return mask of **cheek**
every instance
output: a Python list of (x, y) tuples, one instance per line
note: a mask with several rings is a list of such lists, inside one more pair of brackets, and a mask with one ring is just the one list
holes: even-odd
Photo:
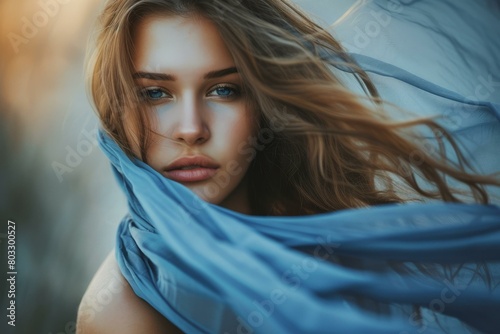
[(217, 121), (218, 126), (217, 133), (220, 134), (217, 139), (219, 146), (224, 147), (224, 151), (233, 156), (229, 158), (237, 160), (242, 160), (238, 152), (240, 147), (248, 147), (251, 143), (251, 137), (255, 136), (256, 132), (256, 124), (253, 113), (244, 109), (236, 113), (230, 117), (226, 116), (226, 117), (221, 116), (221, 119)]
[(176, 120), (176, 116), (180, 111), (175, 109), (175, 103), (169, 103), (171, 104), (166, 104), (153, 107), (149, 116), (151, 123), (151, 127), (154, 132), (165, 134), (169, 133), (171, 130), (171, 124), (174, 124)]
[(255, 130), (255, 128), (253, 120), (250, 116), (246, 117), (242, 117), (240, 118), (235, 122), (233, 128), (235, 130), (230, 132), (231, 139), (235, 140), (239, 139), (240, 142), (244, 140), (248, 142), (248, 137), (254, 134)]

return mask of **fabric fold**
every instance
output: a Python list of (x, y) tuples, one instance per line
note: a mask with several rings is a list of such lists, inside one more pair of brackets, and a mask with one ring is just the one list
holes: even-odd
[[(492, 261), (491, 265), (500, 260), (500, 208), (493, 206), (454, 204), (422, 204), (390, 205), (301, 217), (256, 217), (240, 214), (203, 202), (193, 210), (186, 204), (202, 201), (183, 186), (165, 178), (142, 162), (129, 160), (112, 140), (101, 132), (99, 140), (121, 180), (127, 179), (130, 214), (119, 227), (117, 257), (121, 270), (137, 294), (184, 331), (191, 333), (235, 333), (241, 331), (264, 333), (315, 332), (383, 332), (418, 331), (404, 316), (379, 315), (345, 302), (344, 296), (361, 297), (387, 304), (420, 305), (427, 308), (435, 300), (441, 300), (442, 290), (454, 287), (461, 294), (442, 311), (452, 316), (459, 314), (463, 321), (491, 333), (499, 324), (493, 313), (500, 308), (500, 295), (489, 290), (486, 283), (468, 274), (453, 280), (423, 275), (400, 274), (388, 267), (381, 272), (344, 267), (329, 260), (335, 256), (355, 258), (445, 264)], [(478, 306), (486, 316), (491, 311), (491, 322), (477, 324), (475, 317), (469, 317)], [(324, 247), (322, 254), (307, 253), (300, 247)], [(494, 281), (499, 279), (497, 270), (492, 272)], [(294, 319), (299, 313), (302, 319), (298, 324)]]

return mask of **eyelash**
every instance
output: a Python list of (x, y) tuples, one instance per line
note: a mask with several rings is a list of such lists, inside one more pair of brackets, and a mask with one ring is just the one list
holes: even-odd
[(170, 97), (170, 94), (169, 94), (165, 91), (162, 89), (158, 87), (152, 87), (148, 88), (145, 88), (140, 91), (141, 95), (145, 100), (152, 101), (157, 101), (162, 99), (166, 97), (154, 98), (148, 96), (148, 93), (155, 92), (159, 92), (163, 94), (168, 95), (167, 97)]
[(213, 89), (209, 92), (212, 92), (218, 89), (224, 88), (222, 89), (228, 89), (232, 91), (232, 95), (226, 96), (220, 96), (224, 99), (227, 99), (237, 97), (241, 95), (241, 92), (237, 86), (228, 84), (220, 84), (213, 87)]
[[(240, 97), (241, 93), (240, 89), (236, 86), (231, 84), (218, 84), (212, 88), (206, 96), (214, 96), (223, 99), (227, 100), (233, 98)], [(171, 96), (168, 92), (163, 89), (159, 87), (149, 87), (141, 90), (141, 94), (143, 98), (151, 102), (156, 102), (161, 100), (165, 98), (171, 98)], [(231, 91), (231, 95), (226, 96), (216, 95), (211, 95), (209, 94), (219, 89), (228, 89)], [(147, 95), (152, 92), (159, 92), (166, 96), (154, 98)]]

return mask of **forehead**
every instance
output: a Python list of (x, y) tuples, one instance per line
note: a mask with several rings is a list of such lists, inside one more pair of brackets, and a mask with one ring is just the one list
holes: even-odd
[(187, 17), (159, 15), (145, 18), (139, 22), (135, 29), (134, 36), (134, 44), (135, 48), (133, 58), (136, 69), (160, 69), (165, 68), (179, 72), (211, 69), (235, 64), (228, 49), (214, 24), (204, 17), (192, 15)]

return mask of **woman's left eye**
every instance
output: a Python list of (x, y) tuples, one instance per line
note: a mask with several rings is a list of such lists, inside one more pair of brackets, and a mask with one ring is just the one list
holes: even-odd
[(224, 85), (223, 85), (215, 87), (216, 88), (209, 92), (208, 96), (216, 96), (220, 97), (225, 98), (233, 97), (239, 95), (239, 90), (235, 87)]

